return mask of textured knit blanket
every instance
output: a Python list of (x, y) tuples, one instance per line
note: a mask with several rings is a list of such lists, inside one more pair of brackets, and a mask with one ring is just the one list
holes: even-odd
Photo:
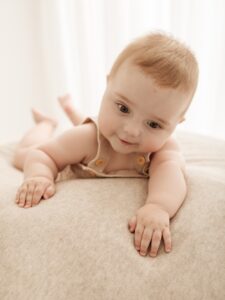
[(11, 166), (10, 162), (15, 144), (0, 146), (0, 300), (7, 300), (95, 300), (136, 300), (159, 299), (188, 300), (193, 299), (216, 300), (225, 299), (225, 141), (178, 131), (177, 136), (187, 162), (188, 192), (187, 198), (179, 211), (171, 221), (173, 249), (170, 254), (165, 254), (162, 244), (157, 258), (141, 257), (133, 246), (134, 235), (129, 232), (127, 224), (129, 219), (145, 202), (147, 191), (147, 180), (138, 178), (94, 179), (73, 179), (57, 182), (57, 193), (50, 199), (41, 201), (39, 205), (30, 209), (19, 208), (14, 202), (16, 191), (23, 178), (22, 173)]

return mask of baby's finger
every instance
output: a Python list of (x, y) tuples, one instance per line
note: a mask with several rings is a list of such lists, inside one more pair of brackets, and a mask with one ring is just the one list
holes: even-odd
[(33, 199), (33, 195), (35, 187), (35, 185), (33, 184), (28, 184), (26, 198), (26, 202), (24, 207), (26, 208), (31, 207), (32, 199)]
[(26, 201), (27, 188), (25, 185), (23, 186), (20, 188), (19, 187), (18, 196), (18, 202), (17, 202), (20, 207), (24, 207), (24, 205)]
[(172, 248), (171, 235), (170, 230), (167, 226), (163, 231), (163, 237), (165, 249), (166, 252), (170, 252)]
[(157, 254), (160, 244), (162, 236), (162, 234), (161, 230), (157, 229), (153, 232), (151, 244), (151, 249), (149, 254), (150, 256), (155, 257)]
[(17, 203), (18, 204), (20, 196), (20, 189), (18, 189), (16, 195), (15, 199), (15, 203)]
[(134, 232), (136, 227), (137, 217), (135, 216), (133, 216), (129, 221), (128, 223), (130, 232)]
[(33, 204), (34, 206), (38, 204), (40, 201), (44, 192), (44, 187), (40, 184), (39, 184), (35, 187), (34, 191), (33, 196), (32, 206)]
[(52, 185), (51, 185), (47, 187), (45, 191), (43, 197), (45, 198), (43, 199), (48, 199), (49, 198), (55, 194), (55, 187)]
[(140, 250), (140, 246), (143, 232), (144, 231), (144, 227), (143, 225), (139, 223), (140, 224), (137, 224), (135, 231), (135, 235), (134, 240), (135, 246), (137, 250)]
[(147, 250), (148, 248), (152, 237), (153, 231), (151, 228), (145, 227), (142, 237), (140, 249), (140, 254), (145, 256), (147, 252)]

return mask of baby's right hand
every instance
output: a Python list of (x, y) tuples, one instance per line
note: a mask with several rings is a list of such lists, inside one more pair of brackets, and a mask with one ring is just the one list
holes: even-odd
[(33, 177), (25, 180), (20, 187), (17, 192), (16, 196), (16, 200), (15, 202), (21, 207), (29, 208), (38, 204), (42, 198), (47, 199), (54, 195), (56, 190), (54, 182), (49, 179), (45, 177)]

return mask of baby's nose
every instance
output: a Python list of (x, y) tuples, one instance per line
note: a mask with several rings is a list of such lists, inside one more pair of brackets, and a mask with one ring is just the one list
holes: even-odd
[(140, 128), (138, 125), (139, 124), (129, 123), (125, 125), (124, 128), (124, 132), (131, 137), (138, 137), (140, 134), (141, 133)]

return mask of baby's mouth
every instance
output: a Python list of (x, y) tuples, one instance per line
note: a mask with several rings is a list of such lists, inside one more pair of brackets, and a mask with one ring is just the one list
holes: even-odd
[(134, 143), (131, 143), (125, 140), (119, 138), (119, 140), (120, 140), (122, 144), (129, 145), (134, 145)]

